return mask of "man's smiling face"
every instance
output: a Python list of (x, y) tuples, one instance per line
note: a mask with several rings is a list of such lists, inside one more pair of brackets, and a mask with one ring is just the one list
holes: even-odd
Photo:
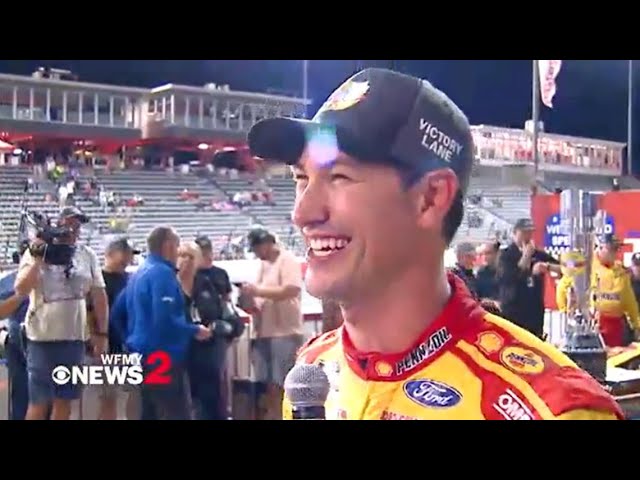
[(314, 296), (345, 301), (370, 295), (393, 279), (411, 263), (420, 236), (415, 234), (418, 228), (415, 194), (405, 187), (398, 172), (392, 167), (363, 163), (337, 150), (333, 159), (319, 160), (308, 147), (297, 165), (292, 168), (296, 184), (296, 200), (292, 219), (303, 233), (308, 249), (308, 266), (305, 280), (308, 291)]

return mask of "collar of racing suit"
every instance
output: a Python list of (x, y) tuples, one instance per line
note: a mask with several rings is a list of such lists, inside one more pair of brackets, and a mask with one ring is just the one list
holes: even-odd
[(454, 274), (448, 273), (447, 277), (452, 291), (451, 297), (440, 314), (429, 325), (412, 346), (404, 352), (389, 354), (374, 352), (361, 352), (356, 349), (344, 328), (341, 329), (343, 350), (349, 367), (360, 377), (366, 380), (392, 382), (404, 380), (420, 369), (431, 363), (456, 344), (458, 338), (470, 329), (473, 325), (482, 321), (486, 313), (472, 296), (462, 280)]

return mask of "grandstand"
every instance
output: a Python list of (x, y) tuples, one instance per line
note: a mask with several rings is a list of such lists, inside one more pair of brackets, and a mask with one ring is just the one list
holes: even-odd
[[(230, 249), (251, 225), (260, 224), (272, 229), (287, 246), (302, 253), (301, 238), (292, 226), (290, 216), (294, 198), (293, 184), (287, 177), (267, 174), (261, 179), (253, 174), (237, 172), (227, 165), (223, 171), (204, 167), (215, 163), (219, 152), (235, 151), (235, 159), (242, 163), (248, 155), (244, 141), (251, 126), (261, 119), (279, 115), (300, 116), (309, 101), (298, 98), (236, 91), (211, 84), (201, 87), (170, 84), (149, 90), (66, 80), (0, 75), (0, 91), (12, 95), (0, 95), (0, 139), (6, 145), (0, 148), (0, 164), (10, 165), (0, 168), (0, 223), (0, 264), (7, 264), (15, 247), (24, 181), (33, 173), (27, 165), (37, 153), (70, 159), (72, 151), (77, 160), (90, 150), (94, 170), (82, 172), (78, 185), (93, 174), (105, 190), (115, 192), (125, 201), (138, 194), (145, 200), (142, 205), (112, 210), (100, 206), (95, 198), (76, 197), (76, 203), (93, 219), (92, 228), (86, 229), (82, 237), (100, 253), (109, 234), (111, 220), (124, 220), (127, 235), (141, 248), (146, 234), (154, 224), (171, 224), (186, 238), (205, 233), (212, 237), (223, 257), (237, 255), (242, 247)], [(517, 218), (530, 215), (531, 170), (532, 158), (530, 135), (523, 130), (486, 126), (473, 127), (477, 163), (470, 187), (463, 222), (455, 241), (481, 241), (505, 238)], [(572, 186), (601, 191), (610, 189), (614, 178), (620, 178), (620, 188), (637, 188), (640, 184), (632, 178), (621, 178), (624, 145), (612, 142), (563, 136), (542, 132), (540, 136), (540, 172), (537, 188), (543, 192)], [(53, 213), (59, 208), (57, 202), (45, 202), (46, 192), (55, 199), (55, 185), (48, 180), (40, 182), (40, 190), (28, 192), (27, 207)], [(271, 192), (271, 201), (254, 201), (240, 207), (218, 209), (214, 205), (217, 201), (231, 203), (235, 194), (253, 190), (256, 182)], [(150, 161), (146, 169), (114, 167), (135, 157)], [(185, 173), (169, 173), (168, 160), (173, 164), (175, 155), (177, 168), (186, 163), (194, 167)], [(180, 195), (186, 189), (198, 199), (184, 200)]]
[[(114, 191), (125, 201), (137, 194), (144, 199), (142, 206), (103, 209), (95, 199), (86, 199), (77, 194), (75, 203), (92, 218), (91, 226), (84, 229), (81, 241), (89, 242), (100, 256), (107, 241), (113, 235), (127, 235), (138, 248), (143, 248), (146, 235), (154, 225), (165, 224), (174, 226), (184, 238), (191, 239), (203, 234), (210, 236), (221, 258), (229, 258), (228, 247), (233, 240), (244, 236), (252, 225), (262, 225), (274, 231), (285, 244), (299, 254), (303, 254), (302, 239), (290, 220), (295, 193), (291, 178), (264, 178), (264, 185), (273, 193), (273, 203), (269, 205), (259, 202), (225, 211), (216, 211), (211, 208), (212, 202), (229, 200), (234, 194), (252, 190), (258, 180), (254, 175), (239, 175), (235, 178), (221, 174), (203, 176), (195, 173), (169, 173), (165, 171), (130, 170), (108, 173), (103, 170), (95, 170), (94, 174), (100, 185), (107, 191)], [(530, 215), (530, 187), (513, 185), (505, 186), (492, 175), (483, 175), (472, 179), (462, 224), (454, 242), (463, 241), (479, 242), (505, 238), (516, 219)], [(23, 186), (31, 174), (31, 169), (25, 166), (11, 167), (0, 167), (0, 183), (2, 190), (0, 197), (0, 265), (9, 265), (17, 240), (21, 207), (42, 211), (54, 217), (59, 208), (57, 201), (45, 202), (47, 192), (55, 199), (55, 185), (47, 180), (38, 183), (38, 191), (31, 191), (23, 196)], [(126, 233), (110, 232), (109, 221), (113, 219), (125, 219), (128, 226)], [(588, 179), (584, 183), (576, 182), (582, 188), (605, 187), (610, 179)], [(197, 200), (187, 201), (179, 198), (185, 189), (198, 196)], [(79, 175), (78, 185), (88, 180), (88, 175)]]
[[(92, 225), (83, 229), (82, 241), (87, 242), (101, 255), (107, 239), (112, 235), (124, 235), (125, 233), (110, 232), (109, 219), (125, 219), (128, 224), (126, 234), (138, 247), (143, 247), (146, 235), (155, 225), (166, 224), (175, 226), (184, 237), (190, 239), (202, 234), (209, 235), (218, 249), (222, 250), (230, 237), (244, 235), (251, 224), (255, 223), (250, 216), (239, 210), (231, 211), (213, 211), (209, 208), (198, 208), (199, 203), (210, 205), (213, 201), (223, 199), (225, 194), (208, 182), (191, 175), (174, 174), (170, 175), (164, 172), (146, 171), (126, 171), (109, 174), (97, 172), (95, 176), (105, 190), (117, 193), (125, 201), (137, 194), (145, 200), (142, 206), (102, 209), (95, 199), (84, 199), (78, 194), (75, 204), (91, 217)], [(3, 193), (0, 197), (0, 220), (2, 227), (0, 234), (0, 262), (5, 265), (9, 263), (18, 238), (18, 228), (21, 207), (44, 212), (53, 217), (59, 209), (58, 202), (45, 202), (44, 197), (47, 192), (55, 196), (55, 186), (48, 180), (39, 183), (39, 190), (25, 195), (26, 204), (22, 205), (24, 183), (30, 175), (30, 169), (23, 167), (2, 167), (0, 171), (0, 181), (3, 185)], [(186, 189), (199, 195), (197, 202), (188, 202), (180, 199), (180, 194)], [(88, 178), (80, 176), (78, 180), (79, 185)]]

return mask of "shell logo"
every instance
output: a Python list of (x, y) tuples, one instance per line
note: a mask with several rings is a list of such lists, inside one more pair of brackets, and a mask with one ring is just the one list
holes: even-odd
[(392, 375), (393, 371), (393, 367), (388, 363), (383, 361), (378, 361), (375, 366), (375, 370), (377, 374), (383, 377), (388, 377)]
[(489, 355), (497, 352), (503, 348), (504, 342), (501, 336), (494, 332), (484, 332), (479, 334), (477, 339), (476, 344), (482, 351)]

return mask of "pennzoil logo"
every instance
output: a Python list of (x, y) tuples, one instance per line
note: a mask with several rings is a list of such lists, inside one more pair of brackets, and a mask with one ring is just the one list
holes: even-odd
[(419, 345), (414, 349), (404, 358), (396, 364), (395, 370), (395, 374), (398, 375), (412, 370), (437, 353), (453, 338), (446, 327), (442, 327), (442, 328), (433, 333), (427, 340)]
[(531, 350), (519, 347), (507, 347), (501, 352), (500, 357), (502, 363), (508, 368), (516, 373), (531, 374), (538, 374), (544, 371), (545, 366), (542, 357), (532, 351)]
[(369, 90), (370, 86), (368, 81), (363, 82), (347, 81), (330, 96), (321, 108), (319, 112), (330, 111), (339, 111), (348, 109), (359, 103), (365, 96)]
[(478, 338), (476, 344), (483, 352), (489, 355), (493, 354), (501, 350), (504, 344), (504, 342), (501, 336), (494, 332), (483, 332), (478, 335)]

